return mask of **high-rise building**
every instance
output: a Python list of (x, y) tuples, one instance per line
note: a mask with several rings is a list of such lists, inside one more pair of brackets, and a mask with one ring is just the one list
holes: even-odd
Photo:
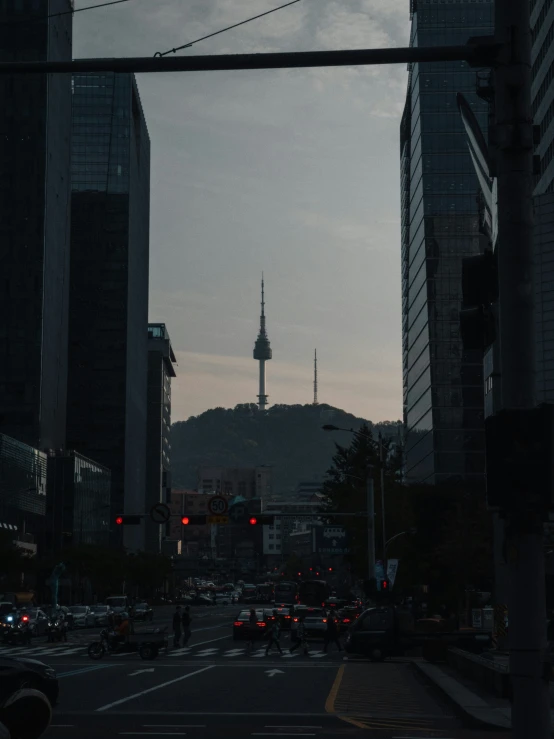
[[(476, 73), (463, 62), (416, 63), (410, 67), (406, 103), (401, 125), (402, 282), (404, 422), (405, 426), (405, 473), (407, 481), (435, 483), (453, 477), (481, 480), (484, 472), (483, 384), (482, 353), (463, 351), (460, 333), (461, 281), (462, 258), (481, 251), (479, 232), (478, 182), (468, 150), (465, 133), (456, 102), (456, 93), (461, 92), (467, 98), (486, 136), (488, 112), (487, 103), (476, 96)], [(447, 3), (436, 0), (411, 0), (411, 45), (428, 46), (463, 44), (472, 36), (489, 35), (493, 32), (494, 10), (493, 1), (451, 0)]]
[[(174, 367), (176, 360), (165, 324), (148, 324), (148, 392), (146, 464), (146, 512), (155, 504), (162, 502), (166, 504), (171, 500), (171, 446), (170, 441), (171, 419), (171, 378), (176, 376)], [(161, 543), (164, 533), (163, 527), (146, 518), (145, 527), (145, 550), (155, 552), (161, 551)]]
[[(67, 446), (110, 469), (112, 482), (111, 515), (113, 521), (117, 513), (145, 513), (147, 404), (150, 142), (136, 82), (133, 74), (89, 73), (75, 76), (73, 80), (73, 128), (71, 174), (71, 246)], [(144, 526), (114, 527), (111, 543), (121, 545), (121, 529), (124, 528), (125, 546), (134, 549), (143, 547)]]
[(268, 466), (259, 466), (261, 467), (243, 468), (208, 467), (201, 467), (198, 472), (198, 490), (204, 493), (231, 496), (240, 496), (246, 499), (259, 498), (266, 498), (272, 494), (272, 468)]
[(536, 179), (534, 194), (538, 196), (554, 192), (554, 86), (552, 82), (554, 78), (554, 6), (550, 0), (531, 0), (532, 66), (532, 73), (533, 77), (531, 98), (534, 123), (540, 130), (540, 142), (535, 152), (540, 156), (540, 172)]
[[(38, 449), (62, 447), (65, 442), (67, 362), (67, 338), (70, 202), (71, 80), (69, 75), (38, 75), (3, 75), (0, 80), (0, 431)], [(37, 0), (30, 2), (4, 0), (0, 5), (0, 45), (2, 61), (71, 61), (72, 55), (72, 2), (68, 0)]]

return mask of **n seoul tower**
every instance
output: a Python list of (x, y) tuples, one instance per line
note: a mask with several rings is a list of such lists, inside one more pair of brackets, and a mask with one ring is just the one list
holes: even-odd
[(268, 397), (266, 393), (266, 385), (265, 362), (272, 359), (272, 352), (266, 330), (265, 317), (264, 281), (262, 273), (261, 290), (261, 305), (260, 328), (258, 336), (255, 343), (253, 354), (254, 359), (259, 360), (259, 384), (258, 405), (260, 410), (265, 410), (268, 403)]

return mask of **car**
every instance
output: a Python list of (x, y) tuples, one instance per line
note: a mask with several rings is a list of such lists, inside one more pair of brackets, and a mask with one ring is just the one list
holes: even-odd
[(217, 592), (215, 595), (216, 604), (225, 605), (232, 603), (232, 594), (228, 592)]
[(53, 707), (57, 704), (59, 692), (58, 678), (54, 669), (43, 662), (33, 659), (21, 657), (15, 658), (0, 656), (0, 704), (9, 698), (14, 692), (23, 687), (37, 689), (45, 695)]
[(257, 622), (257, 631), (251, 635), (249, 627), (250, 611), (251, 610), (247, 609), (239, 612), (234, 621), (233, 626), (233, 640), (248, 640), (252, 635), (254, 639), (263, 639), (266, 629), (267, 623), (264, 619), (264, 615), (262, 610), (256, 610)]
[(113, 612), (109, 606), (104, 604), (97, 604), (91, 608), (94, 618), (94, 626), (108, 626), (110, 622), (110, 619), (113, 614)]
[(327, 615), (323, 608), (309, 607), (301, 616), (303, 621), (306, 638), (323, 638), (327, 629)]
[(152, 609), (147, 602), (139, 602), (134, 607), (134, 620), (152, 621), (154, 614)]
[(194, 601), (194, 605), (215, 605), (215, 603), (212, 597), (206, 594), (200, 594), (195, 597)]
[(83, 605), (70, 606), (69, 610), (73, 617), (74, 627), (77, 628), (86, 628), (95, 626), (95, 617), (94, 613), (89, 606)]
[(280, 622), (282, 630), (291, 630), (291, 626), (292, 618), (291, 609), (284, 607), (277, 607), (272, 609), (264, 609), (264, 620), (270, 624), (274, 621), (275, 617), (274, 615), (274, 611), (277, 611), (277, 617)]
[(47, 614), (43, 610), (36, 608), (31, 608), (27, 609), (20, 609), (19, 614), (21, 617), (28, 616), (28, 620), (32, 636), (41, 636), (46, 634), (48, 628), (49, 618)]
[(355, 607), (346, 607), (339, 610), (337, 614), (339, 619), (340, 631), (346, 631), (359, 617), (362, 611), (362, 609)]

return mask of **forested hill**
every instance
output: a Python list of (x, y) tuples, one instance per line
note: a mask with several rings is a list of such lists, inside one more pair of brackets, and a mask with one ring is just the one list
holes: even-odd
[[(216, 408), (172, 425), (172, 487), (197, 488), (197, 471), (200, 466), (216, 466), (239, 467), (270, 465), (274, 467), (273, 489), (280, 494), (293, 490), (300, 481), (308, 481), (322, 477), (330, 466), (336, 441), (346, 446), (350, 444), (351, 434), (339, 432), (325, 432), (321, 428), (324, 423), (342, 427), (358, 429), (366, 421), (327, 405), (274, 405), (265, 412), (260, 412), (255, 404), (241, 404), (232, 409)], [(374, 433), (381, 431), (385, 437), (398, 438), (398, 422), (385, 422), (374, 426)]]

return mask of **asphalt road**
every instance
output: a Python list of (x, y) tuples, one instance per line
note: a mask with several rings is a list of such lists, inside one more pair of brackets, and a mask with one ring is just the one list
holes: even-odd
[[(288, 634), (282, 639), (283, 657), (275, 652), (266, 657), (264, 641), (247, 657), (243, 642), (232, 641), (231, 627), (237, 606), (193, 614), (193, 635), (187, 648), (171, 649), (154, 661), (143, 661), (136, 655), (107, 656), (97, 663), (89, 659), (83, 644), (36, 646), (27, 654), (50, 664), (57, 670), (60, 683), (60, 700), (45, 739), (145, 737), (186, 737), (197, 739), (289, 736), (391, 739), (479, 739), (490, 738), (490, 733), (465, 728), (453, 711), (416, 672), (409, 660), (374, 664), (363, 660), (345, 659), (344, 654), (333, 651), (323, 655), (321, 643), (313, 643), (310, 656), (296, 652), (290, 657)], [(495, 739), (508, 739), (509, 733), (495, 732)]]

